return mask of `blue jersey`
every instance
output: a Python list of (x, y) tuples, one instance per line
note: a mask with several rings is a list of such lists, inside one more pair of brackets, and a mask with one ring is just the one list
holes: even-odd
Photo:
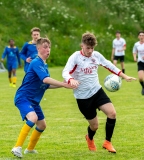
[(32, 59), (36, 58), (38, 54), (37, 47), (36, 49), (36, 44), (32, 43), (32, 41), (28, 42), (27, 42), (24, 44), (20, 53), (21, 58), (24, 60), (24, 71), (27, 72), (28, 68), (28, 67), (30, 63), (26, 62), (26, 59), (29, 57)]
[(23, 80), (22, 84), (17, 91), (15, 97), (15, 104), (18, 103), (19, 103), (24, 100), (28, 101), (32, 104), (30, 105), (39, 105), (40, 102), (46, 90), (49, 86), (49, 84), (45, 84), (43, 83), (43, 79), (47, 77), (50, 77), (50, 75), (48, 71), (47, 64), (45, 64), (43, 60), (39, 57), (36, 57), (30, 64), (28, 70)]
[(4, 59), (7, 55), (7, 65), (10, 65), (14, 63), (17, 63), (17, 60), (20, 66), (21, 64), (20, 58), (19, 51), (18, 47), (14, 46), (14, 47), (7, 46), (7, 48), (6, 46), (2, 55), (2, 59)]

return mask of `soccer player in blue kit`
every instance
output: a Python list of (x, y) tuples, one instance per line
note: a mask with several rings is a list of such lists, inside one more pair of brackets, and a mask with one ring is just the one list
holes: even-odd
[[(20, 55), (19, 56), (19, 51), (18, 47), (15, 46), (15, 41), (12, 39), (10, 39), (9, 42), (9, 46), (6, 46), (2, 55), (2, 57), (1, 61), (3, 62), (5, 57), (7, 56), (7, 67), (8, 73), (9, 83), (10, 83), (9, 85), (13, 87), (16, 87), (16, 79), (17, 81), (16, 72), (17, 66), (19, 63), (19, 66), (21, 66)], [(18, 64), (17, 63), (18, 61)]]
[(74, 87), (69, 84), (62, 82), (56, 80), (51, 78), (49, 72), (47, 68), (46, 60), (50, 55), (50, 51), (51, 43), (49, 39), (47, 38), (38, 38), (37, 43), (38, 57), (33, 60), (30, 64), (26, 74), (23, 80), (22, 84), (17, 91), (14, 99), (16, 107), (19, 109), (22, 119), (22, 120), (26, 120), (26, 122), (22, 128), (16, 143), (14, 147), (11, 151), (14, 155), (20, 158), (22, 158), (22, 147), (25, 140), (28, 134), (33, 126), (36, 125), (35, 129), (34, 130), (31, 135), (29, 144), (28, 145), (26, 150), (25, 148), (24, 154), (32, 153), (36, 153), (38, 152), (34, 149), (40, 137), (40, 136), (45, 129), (46, 128), (46, 124), (43, 112), (40, 106), (40, 102), (43, 96), (45, 91), (50, 88), (55, 88), (64, 87), (73, 89), (77, 87)]
[(28, 67), (30, 63), (33, 59), (37, 57), (38, 54), (36, 46), (36, 42), (37, 40), (40, 36), (40, 29), (36, 27), (35, 27), (31, 29), (31, 34), (32, 40), (28, 42), (27, 42), (24, 44), (20, 53), (21, 58), (24, 60), (24, 71), (27, 72)]

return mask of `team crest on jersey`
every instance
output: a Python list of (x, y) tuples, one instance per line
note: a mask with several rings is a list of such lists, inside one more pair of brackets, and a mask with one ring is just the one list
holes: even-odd
[(30, 104), (29, 108), (33, 108)]
[(94, 64), (95, 62), (97, 61), (93, 58), (91, 59)]

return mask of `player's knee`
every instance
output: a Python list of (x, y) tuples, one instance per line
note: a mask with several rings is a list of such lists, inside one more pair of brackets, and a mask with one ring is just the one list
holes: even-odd
[(98, 129), (98, 125), (96, 124), (92, 124), (94, 125), (91, 125), (92, 130), (95, 131)]
[(37, 127), (41, 130), (45, 130), (46, 128), (46, 123), (41, 123), (43, 124), (37, 124)]
[(38, 117), (36, 116), (34, 117), (32, 117), (31, 120), (32, 122), (36, 123), (38, 119)]
[(41, 127), (42, 130), (45, 130), (46, 128), (46, 124), (43, 124)]
[(94, 127), (95, 132), (98, 128), (98, 126), (94, 126)]
[(35, 112), (29, 112), (26, 116), (26, 118), (34, 123), (36, 123), (38, 121), (38, 117)]
[(31, 121), (34, 123), (36, 123), (38, 119), (39, 118), (35, 115), (32, 116), (27, 119)]
[(112, 110), (107, 116), (112, 119), (116, 119), (116, 111), (114, 110)]

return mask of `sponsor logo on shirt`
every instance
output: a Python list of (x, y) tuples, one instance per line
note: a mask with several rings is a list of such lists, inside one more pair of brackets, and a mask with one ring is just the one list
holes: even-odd
[(144, 50), (139, 50), (140, 55), (141, 54), (144, 54)]
[(92, 67), (85, 68), (81, 68), (81, 71), (85, 73), (86, 74), (91, 74), (93, 71), (94, 70), (98, 67), (94, 66), (90, 66)]
[(12, 51), (10, 53), (11, 58), (12, 57), (14, 56), (14, 55)]

